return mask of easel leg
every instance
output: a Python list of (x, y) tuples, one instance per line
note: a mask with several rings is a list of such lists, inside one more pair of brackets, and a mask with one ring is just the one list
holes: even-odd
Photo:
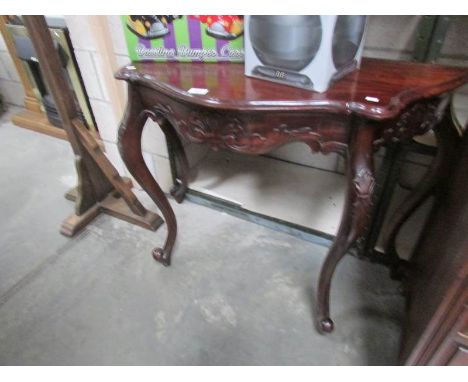
[(104, 154), (94, 138), (80, 121), (73, 94), (63, 74), (62, 65), (51, 38), (50, 31), (43, 16), (24, 16), (24, 22), (36, 51), (42, 73), (55, 102), (69, 141), (75, 155), (75, 163), (78, 176), (78, 184), (76, 190), (75, 213), (64, 222), (61, 232), (68, 236), (72, 236), (102, 211), (152, 230), (156, 229), (162, 222), (159, 216), (146, 210), (133, 193), (128, 184), (123, 181), (114, 167)]

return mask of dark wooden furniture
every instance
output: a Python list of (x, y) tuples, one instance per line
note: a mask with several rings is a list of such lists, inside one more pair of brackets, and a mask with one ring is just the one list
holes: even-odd
[(442, 183), (437, 193), (433, 210), (412, 259), (408, 287), (409, 292), (407, 321), (405, 327), (400, 362), (409, 365), (468, 365), (468, 196), (468, 134), (465, 134), (462, 143), (453, 148), (453, 166), (446, 172), (446, 181)]
[(75, 190), (66, 196), (75, 201), (75, 213), (65, 220), (61, 227), (61, 233), (67, 236), (72, 236), (86, 225), (100, 213), (104, 212), (151, 230), (156, 230), (163, 222), (159, 216), (147, 210), (139, 201), (131, 190), (131, 183), (120, 177), (116, 170), (101, 150), (99, 145), (93, 136), (86, 128), (79, 117), (78, 110), (71, 91), (62, 72), (62, 68), (58, 53), (54, 46), (49, 29), (43, 16), (24, 16), (24, 22), (29, 32), (39, 61), (40, 67), (56, 105), (69, 141), (75, 155), (75, 162), (78, 178), (78, 185)]
[[(175, 154), (177, 173), (176, 183), (171, 193), (180, 203), (187, 188), (187, 162), (179, 136), (183, 136), (194, 142), (206, 143), (215, 148), (222, 148), (245, 154), (263, 154), (289, 142), (296, 141), (304, 142), (315, 152), (329, 153), (336, 152), (347, 156), (348, 162), (347, 178), (348, 186), (344, 211), (338, 233), (321, 270), (317, 296), (317, 318), (320, 330), (330, 332), (334, 328), (329, 312), (329, 299), (331, 278), (339, 261), (365, 230), (371, 211), (374, 186), (373, 152), (381, 146), (410, 138), (434, 128), (443, 117), (447, 99), (439, 96), (461, 85), (468, 80), (468, 69), (372, 59), (364, 59), (360, 69), (341, 80), (325, 93), (315, 93), (243, 76), (243, 65), (234, 64), (160, 63), (137, 62), (123, 67), (115, 77), (128, 82), (128, 103), (126, 113), (119, 131), (119, 148), (126, 166), (159, 207), (168, 225), (168, 235), (163, 247), (154, 249), (153, 258), (168, 266), (177, 231), (176, 218), (166, 197), (145, 165), (141, 150), (141, 135), (146, 119), (151, 118), (159, 124)], [(204, 95), (193, 94), (192, 88), (201, 88), (209, 91)], [(445, 141), (441, 140), (440, 144), (443, 148)]]

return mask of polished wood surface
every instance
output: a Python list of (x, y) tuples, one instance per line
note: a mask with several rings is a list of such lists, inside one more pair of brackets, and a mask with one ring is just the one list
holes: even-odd
[[(226, 110), (280, 110), (284, 108), (289, 110), (315, 111), (319, 110), (332, 111), (348, 114), (352, 112), (373, 119), (387, 119), (396, 117), (407, 106), (413, 101), (439, 95), (460, 86), (468, 80), (468, 69), (389, 60), (363, 58), (360, 70), (349, 74), (337, 82), (325, 93), (318, 93), (244, 76), (244, 65), (236, 63), (167, 63), (135, 62), (117, 71), (116, 78), (147, 86), (169, 96), (201, 106)], [(194, 95), (187, 91), (192, 88), (202, 88), (210, 90), (206, 95)]]
[(49, 121), (46, 114), (42, 112), (38, 112), (29, 110), (26, 107), (25, 109), (17, 113), (12, 116), (11, 121), (16, 125), (20, 127), (28, 129), (62, 139), (67, 140), (67, 135), (65, 130), (52, 125)]
[[(179, 136), (196, 143), (205, 143), (215, 149), (220, 148), (251, 155), (266, 153), (284, 144), (295, 141), (307, 144), (313, 152), (344, 154), (348, 159), (347, 174), (348, 186), (345, 206), (338, 233), (321, 270), (318, 285), (316, 315), (319, 331), (332, 332), (334, 324), (330, 317), (330, 292), (332, 276), (340, 260), (364, 233), (372, 211), (373, 192), (376, 184), (373, 165), (373, 152), (381, 146), (407, 140), (436, 127), (443, 118), (447, 108), (447, 97), (438, 97), (468, 81), (468, 69), (371, 59), (364, 59), (360, 70), (349, 75), (335, 84), (325, 93), (316, 93), (244, 76), (242, 64), (166, 63), (139, 62), (130, 64), (118, 71), (116, 77), (128, 82), (129, 95), (126, 113), (119, 130), (119, 150), (127, 168), (160, 209), (167, 224), (168, 233), (164, 246), (153, 249), (153, 258), (165, 265), (169, 265), (177, 233), (177, 221), (169, 202), (144, 162), (141, 147), (142, 130), (148, 117), (157, 122), (173, 150), (177, 165), (177, 178), (172, 193), (178, 202), (182, 202), (187, 186), (187, 160)], [(193, 95), (190, 88), (208, 89), (207, 95)]]

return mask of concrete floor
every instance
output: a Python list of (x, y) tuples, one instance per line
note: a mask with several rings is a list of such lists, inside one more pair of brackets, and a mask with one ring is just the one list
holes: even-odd
[[(171, 201), (178, 217), (179, 233), (172, 266), (168, 269), (154, 262), (150, 255), (151, 247), (161, 244), (165, 235), (165, 226), (153, 233), (108, 216), (100, 216), (73, 240), (60, 235), (59, 226), (62, 220), (73, 211), (73, 204), (63, 198), (64, 193), (75, 184), (73, 155), (67, 142), (12, 126), (3, 116), (0, 133), (0, 364), (9, 365), (382, 365), (396, 364), (403, 313), (403, 300), (398, 291), (398, 284), (390, 280), (386, 268), (347, 256), (340, 265), (334, 277), (331, 308), (336, 327), (334, 334), (322, 336), (316, 332), (312, 317), (314, 296), (319, 270), (327, 248), (186, 201), (181, 206)], [(148, 197), (138, 192), (139, 197), (150, 209), (154, 209)]]

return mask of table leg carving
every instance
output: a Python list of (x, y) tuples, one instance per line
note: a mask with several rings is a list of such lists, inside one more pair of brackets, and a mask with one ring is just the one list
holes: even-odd
[(384, 239), (384, 245), (386, 254), (389, 258), (391, 265), (391, 277), (401, 279), (405, 272), (404, 268), (405, 261), (401, 260), (396, 249), (396, 238), (402, 226), (417, 208), (421, 206), (434, 191), (439, 184), (444, 184), (453, 156), (454, 150), (460, 139), (449, 113), (446, 113), (440, 124), (433, 129), (437, 142), (437, 153), (426, 174), (422, 180), (390, 218), (386, 231), (387, 233)]
[(333, 244), (328, 253), (320, 273), (317, 297), (317, 320), (320, 332), (332, 332), (334, 324), (330, 317), (329, 306), (331, 280), (336, 267), (351, 246), (363, 232), (370, 219), (372, 203), (372, 194), (375, 184), (375, 180), (373, 168), (373, 143), (375, 128), (360, 121), (352, 130), (352, 134), (348, 150), (348, 167), (347, 172), (348, 186), (345, 205), (338, 232)]
[(166, 266), (170, 265), (171, 253), (177, 233), (177, 222), (173, 211), (164, 193), (152, 175), (144, 161), (141, 146), (141, 141), (143, 128), (148, 117), (148, 113), (142, 106), (138, 92), (134, 91), (131, 85), (129, 85), (128, 103), (125, 115), (118, 132), (118, 145), (121, 156), (125, 164), (132, 175), (136, 180), (149, 195), (159, 208), (167, 225), (168, 233), (163, 248), (154, 248), (152, 254), (155, 260)]

